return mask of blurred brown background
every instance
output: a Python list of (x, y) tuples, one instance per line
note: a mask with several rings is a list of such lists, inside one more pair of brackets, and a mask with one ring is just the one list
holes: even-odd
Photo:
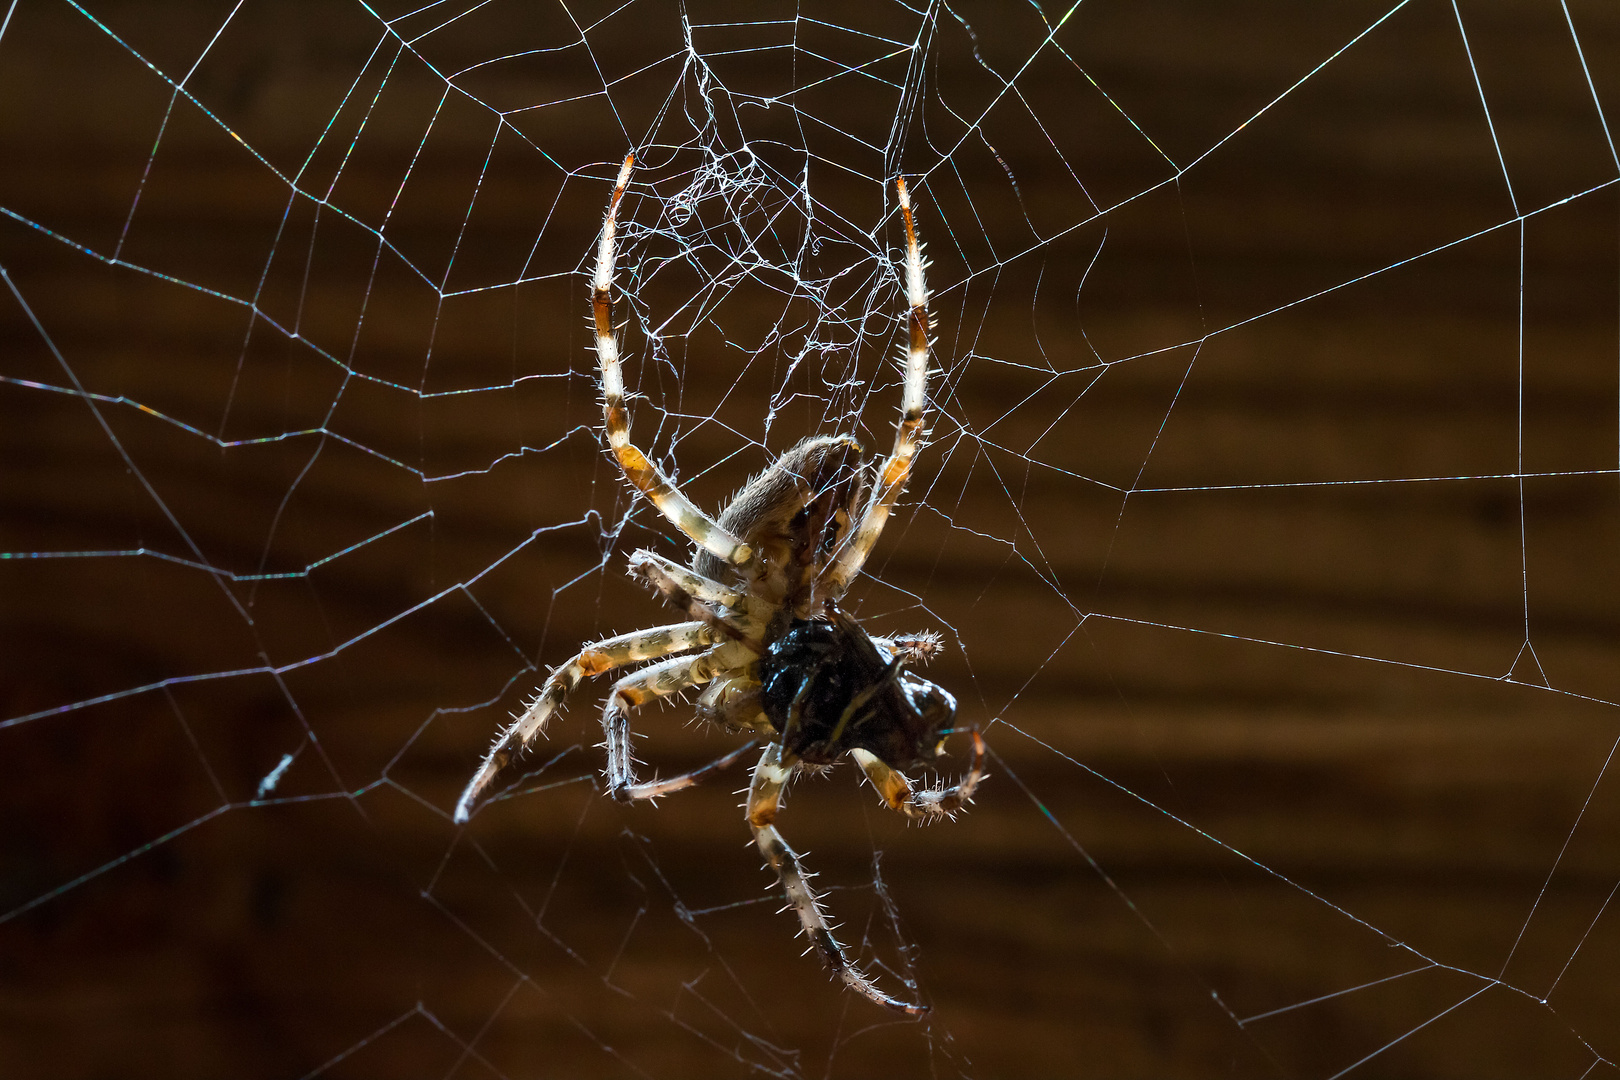
[[(1004, 5), (471, 4), (413, 9), (255, 0), (241, 4), (19, 0), (0, 41), (0, 941), (0, 1074), (7, 1076), (1601, 1076), (1620, 1060), (1619, 792), (1609, 755), (1620, 733), (1619, 166), (1606, 122), (1620, 115), (1620, 10), (1596, 2)], [(613, 170), (627, 148), (643, 151), (622, 270), (636, 433), (709, 506), (803, 434), (853, 429), (883, 447), (895, 412), (892, 174), (914, 176), (938, 319), (933, 443), (853, 602), (873, 627), (943, 630), (950, 647), (935, 669), (995, 752), (983, 798), (952, 825), (906, 830), (844, 771), (797, 787), (782, 819), (866, 962), (891, 989), (912, 978), (933, 1015), (899, 1021), (829, 985), (774, 899), (735, 802), (743, 771), (648, 809), (598, 797), (594, 690), (565, 715), (526, 780), (459, 830), (447, 813), (496, 727), (580, 641), (670, 618), (620, 571), (630, 549), (685, 550), (627, 494), (602, 452), (582, 278)], [(690, 768), (728, 745), (669, 709), (640, 719), (650, 770)]]

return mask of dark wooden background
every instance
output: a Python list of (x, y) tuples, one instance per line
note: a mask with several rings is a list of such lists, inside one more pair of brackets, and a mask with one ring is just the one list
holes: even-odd
[[(129, 2), (20, 1), (0, 49), (0, 550), (104, 555), (0, 560), (0, 1075), (13, 1076), (1289, 1076), (1600, 1076), (1620, 1057), (1620, 912), (1603, 908), (1620, 877), (1620, 794), (1608, 755), (1620, 733), (1620, 387), (1620, 171), (1601, 119), (1620, 116), (1620, 11), (1598, 2), (1410, 3), (1334, 58), (1389, 6), (1090, 2), (1075, 12), (993, 4), (935, 8), (920, 103), (897, 136), (898, 95), (917, 14), (876, 4), (686, 6), (708, 83), (682, 76), (676, 7), (491, 4), (432, 34), (437, 7), (396, 24), (411, 54), (359, 5), (249, 0), (196, 67), (229, 4)], [(619, 571), (633, 546), (680, 552), (656, 517), (632, 506), (601, 451), (581, 276), (616, 159), (646, 138), (648, 166), (629, 215), (648, 226), (709, 145), (736, 151), (741, 134), (791, 179), (810, 148), (825, 241), (806, 273), (858, 267), (833, 300), (873, 311), (854, 377), (874, 381), (862, 436), (883, 444), (896, 400), (880, 324), (897, 294), (841, 231), (879, 228), (887, 172), (915, 174), (937, 296), (940, 417), (910, 496), (852, 601), (877, 627), (945, 629), (951, 649), (935, 670), (993, 745), (992, 777), (971, 814), (924, 831), (890, 820), (847, 771), (797, 787), (782, 821), (881, 980), (913, 977), (933, 1016), (900, 1022), (828, 985), (776, 906), (735, 804), (740, 773), (650, 809), (616, 807), (595, 793), (594, 705), (571, 709), (522, 793), (453, 828), (446, 813), (497, 725), (579, 641), (667, 617)], [(674, 457), (709, 506), (801, 434), (851, 424), (863, 398), (825, 395), (848, 355), (814, 356), (796, 372), (763, 335), (815, 315), (762, 271), (697, 318), (670, 239), (636, 237), (626, 261), (645, 277), (627, 336), (638, 440)], [(716, 754), (726, 741), (654, 710), (643, 755), (666, 772)], [(714, 231), (707, 270), (741, 237), (711, 200), (691, 220)], [(668, 319), (662, 362), (644, 365), (643, 321)], [(791, 97), (803, 112), (739, 102), (716, 89)], [(263, 804), (258, 785), (287, 752), (296, 758)], [(118, 40), (186, 87), (180, 97)]]

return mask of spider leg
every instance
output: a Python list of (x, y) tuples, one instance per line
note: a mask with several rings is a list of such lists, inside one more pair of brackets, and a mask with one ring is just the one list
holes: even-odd
[(896, 186), (907, 238), (906, 281), (909, 310), (909, 336), (901, 410), (893, 449), (882, 465), (877, 482), (862, 513), (839, 552), (820, 575), (819, 593), (839, 597), (865, 563), (910, 475), (914, 458), (922, 441), (930, 350), (927, 305), (928, 294), (924, 274), (925, 264), (916, 235), (909, 196), (903, 177), (897, 177)]
[(650, 582), (671, 605), (708, 624), (727, 637), (757, 642), (763, 639), (768, 618), (753, 614), (754, 604), (746, 594), (734, 590), (658, 554), (645, 550), (638, 550), (629, 559), (629, 573)]
[(897, 999), (883, 992), (846, 955), (843, 948), (833, 936), (817, 896), (811, 888), (799, 857), (787, 844), (774, 825), (782, 790), (797, 768), (796, 762), (783, 763), (781, 743), (773, 741), (767, 747), (754, 771), (747, 804), (747, 816), (757, 845), (779, 880), (789, 904), (798, 917), (802, 929), (826, 964), (846, 986), (877, 1004), (912, 1015), (921, 1015), (929, 1012), (929, 1006)]
[(542, 733), (550, 717), (582, 679), (643, 660), (653, 659), (714, 644), (718, 639), (713, 629), (700, 620), (616, 636), (585, 647), (572, 659), (554, 669), (537, 696), (501, 733), (461, 796), (454, 811), (454, 822), (465, 823), (475, 804), (497, 774)]
[(757, 731), (763, 733), (773, 732), (770, 722), (764, 714), (757, 669), (746, 669), (715, 678), (699, 696), (696, 705), (697, 715), (703, 719), (729, 729)]
[(942, 650), (942, 640), (940, 634), (930, 631), (920, 631), (914, 633), (872, 638), (881, 646), (888, 648), (891, 653), (902, 655), (907, 666), (919, 666), (929, 662), (939, 655)]
[(621, 801), (652, 796), (635, 794), (638, 788), (656, 787), (658, 783), (638, 785), (633, 771), (628, 712), (650, 701), (705, 683), (726, 672), (745, 667), (756, 658), (753, 652), (737, 642), (727, 641), (695, 656), (678, 657), (650, 665), (626, 676), (615, 683), (604, 706), (602, 721), (605, 733), (608, 762), (606, 772), (610, 794)]
[(870, 752), (862, 749), (852, 749), (850, 754), (862, 768), (868, 780), (878, 792), (888, 808), (913, 820), (926, 822), (953, 815), (968, 804), (985, 775), (983, 767), (985, 752), (984, 741), (977, 731), (973, 731), (974, 753), (967, 773), (955, 784), (945, 787), (917, 792), (903, 773), (890, 767)]
[(664, 582), (670, 582), (691, 597), (710, 605), (736, 609), (747, 606), (746, 594), (713, 580), (652, 551), (641, 549), (633, 553), (628, 561), (628, 573), (634, 577), (641, 577), (662, 588)]
[(666, 780), (635, 783), (624, 789), (622, 797), (630, 801), (656, 798), (695, 786), (732, 765), (749, 751), (757, 747), (761, 740), (754, 737), (721, 757), (697, 769)]
[(593, 283), (592, 307), (603, 395), (605, 428), (608, 441), (626, 478), (647, 497), (671, 523), (701, 547), (733, 565), (743, 566), (753, 558), (752, 549), (693, 504), (644, 453), (629, 441), (629, 418), (625, 402), (625, 390), (613, 324), (613, 302), (611, 292), (614, 270), (616, 215), (634, 164), (634, 154), (626, 156), (610, 200), (600, 238)]

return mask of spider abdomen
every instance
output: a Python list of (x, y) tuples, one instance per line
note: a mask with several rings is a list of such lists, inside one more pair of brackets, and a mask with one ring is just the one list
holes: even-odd
[(854, 748), (869, 751), (891, 767), (903, 769), (934, 758), (955, 714), (955, 698), (938, 686), (903, 669), (900, 659), (887, 655), (853, 619), (836, 611), (833, 620), (796, 619), (759, 660), (761, 696), (766, 717), (782, 738), (784, 749), (809, 765), (831, 764)]

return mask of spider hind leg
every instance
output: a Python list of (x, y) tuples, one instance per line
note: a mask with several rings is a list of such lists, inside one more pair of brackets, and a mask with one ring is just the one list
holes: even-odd
[(754, 771), (747, 804), (748, 820), (758, 847), (778, 879), (789, 905), (798, 917), (802, 929), (822, 959), (843, 984), (876, 1004), (917, 1017), (930, 1011), (929, 1005), (901, 1000), (882, 991), (847, 955), (836, 939), (797, 853), (788, 845), (774, 825), (783, 788), (799, 766), (795, 763), (784, 763), (779, 742), (769, 743)]

